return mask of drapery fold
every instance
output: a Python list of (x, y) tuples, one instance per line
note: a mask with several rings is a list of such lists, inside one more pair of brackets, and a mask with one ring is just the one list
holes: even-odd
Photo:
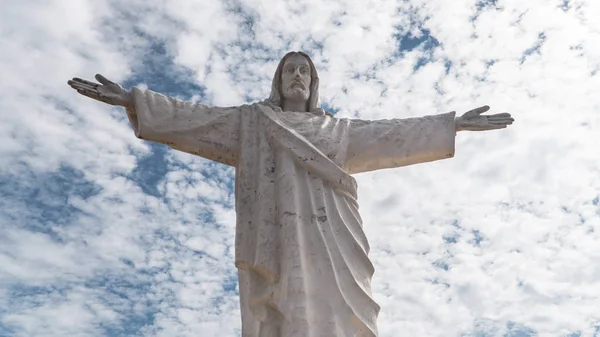
[[(259, 172), (259, 174), (241, 174), (237, 176), (239, 187), (258, 191), (254, 198), (245, 199), (238, 193), (238, 198), (246, 201), (237, 205), (238, 217), (245, 217), (245, 212), (253, 219), (240, 225), (248, 225), (245, 229), (236, 231), (236, 263), (240, 271), (240, 291), (245, 293), (248, 310), (253, 316), (244, 323), (244, 336), (253, 337), (268, 334), (275, 336), (376, 336), (375, 322), (379, 307), (371, 298), (370, 281), (374, 269), (368, 257), (368, 247), (358, 214), (356, 181), (302, 135), (292, 129), (278, 116), (260, 106), (255, 106), (255, 113), (242, 116), (242, 125), (260, 125), (260, 133), (249, 132), (255, 128), (243, 129), (241, 140), (247, 146), (240, 152), (240, 171)], [(337, 129), (347, 127), (348, 122), (328, 123), (332, 135), (346, 135)], [(334, 139), (329, 144), (344, 143), (344, 139)], [(259, 149), (270, 149), (266, 153)], [(275, 182), (277, 189), (271, 189)]]

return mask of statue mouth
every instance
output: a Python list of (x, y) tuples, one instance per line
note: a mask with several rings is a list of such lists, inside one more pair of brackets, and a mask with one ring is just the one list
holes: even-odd
[(303, 89), (305, 89), (305, 87), (303, 83), (299, 82), (294, 82), (293, 84), (292, 82), (291, 88), (296, 88), (294, 87), (298, 86)]

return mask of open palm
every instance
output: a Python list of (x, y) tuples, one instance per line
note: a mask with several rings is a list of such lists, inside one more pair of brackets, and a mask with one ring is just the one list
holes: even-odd
[(95, 77), (99, 83), (96, 83), (79, 78), (74, 78), (68, 81), (68, 84), (79, 93), (83, 95), (108, 104), (129, 107), (132, 103), (132, 98), (130, 93), (122, 88), (119, 84), (112, 82), (98, 73)]
[(482, 113), (486, 112), (491, 108), (488, 106), (483, 106), (467, 112), (461, 116), (456, 118), (456, 130), (459, 131), (465, 130), (472, 131), (482, 131), (500, 129), (505, 128), (515, 122), (510, 113), (503, 113), (488, 115), (482, 115)]

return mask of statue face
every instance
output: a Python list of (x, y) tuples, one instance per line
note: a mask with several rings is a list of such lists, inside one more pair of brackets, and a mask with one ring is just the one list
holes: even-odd
[(310, 65), (307, 59), (301, 55), (295, 54), (288, 57), (285, 62), (283, 67), (281, 76), (282, 94), (284, 99), (306, 101), (310, 98), (311, 70)]

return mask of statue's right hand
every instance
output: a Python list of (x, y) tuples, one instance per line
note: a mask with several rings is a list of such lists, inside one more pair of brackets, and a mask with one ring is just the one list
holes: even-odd
[(108, 104), (122, 106), (128, 108), (133, 107), (133, 99), (131, 93), (123, 89), (120, 85), (109, 80), (98, 73), (95, 77), (99, 83), (96, 83), (78, 78), (74, 78), (68, 81), (68, 84), (79, 93), (83, 95)]

